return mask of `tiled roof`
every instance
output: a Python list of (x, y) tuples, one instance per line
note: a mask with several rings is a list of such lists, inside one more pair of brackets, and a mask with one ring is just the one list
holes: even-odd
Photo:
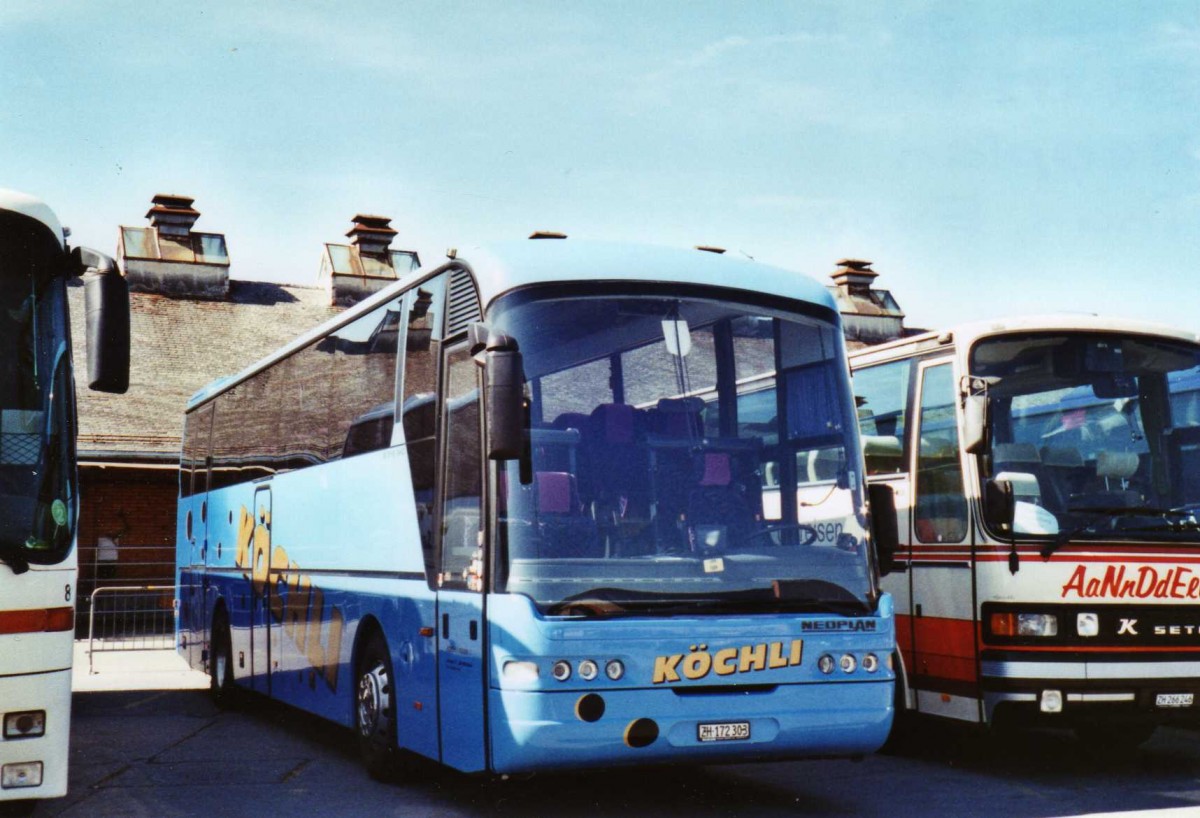
[(197, 390), (218, 377), (235, 373), (342, 310), (329, 305), (328, 291), (261, 282), (231, 281), (227, 301), (195, 300), (144, 293), (131, 293), (131, 367), (129, 391), (122, 396), (96, 392), (87, 389), (83, 288), (76, 282), (69, 291), (79, 416), (79, 452), (82, 459), (160, 459), (180, 453), (184, 404)]

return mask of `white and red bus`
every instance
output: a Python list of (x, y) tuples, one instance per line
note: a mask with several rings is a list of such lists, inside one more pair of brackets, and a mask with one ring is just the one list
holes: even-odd
[(895, 492), (900, 549), (883, 586), (897, 599), (898, 707), (975, 723), (1035, 723), (1073, 728), (1081, 737), (1126, 746), (1140, 744), (1165, 720), (1192, 718), (1200, 704), (1200, 349), (1196, 334), (1149, 324), (1079, 315), (994, 321), (916, 336), (854, 353), (851, 362), (869, 482), (890, 485)]
[(84, 274), (90, 387), (101, 391), (124, 392), (128, 384), (129, 292), (112, 259), (89, 250), (68, 250), (64, 231), (50, 208), (36, 198), (0, 189), (0, 720), (0, 805), (11, 812), (66, 793), (76, 569), (75, 539), (79, 497), (75, 453), (76, 418), (68, 315), (67, 280)]

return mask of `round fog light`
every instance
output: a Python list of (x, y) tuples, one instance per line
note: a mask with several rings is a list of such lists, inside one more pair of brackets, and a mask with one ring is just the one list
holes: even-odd
[(846, 673), (851, 673), (857, 668), (857, 661), (853, 655), (849, 654), (844, 654), (841, 658), (839, 664), (842, 671)]
[(586, 681), (590, 681), (596, 678), (598, 674), (598, 665), (592, 660), (588, 659), (582, 661), (579, 665), (579, 674), (580, 678)]
[(572, 673), (572, 669), (570, 663), (564, 660), (557, 660), (552, 667), (552, 677), (556, 680), (562, 682), (568, 680)]
[(835, 667), (835, 661), (832, 656), (828, 654), (824, 654), (818, 659), (817, 666), (821, 673), (828, 675), (832, 673)]
[(623, 677), (625, 670), (623, 663), (619, 660), (611, 660), (606, 665), (605, 670), (607, 677), (611, 680), (615, 681), (619, 680)]
[(875, 654), (869, 653), (863, 657), (862, 664), (863, 670), (869, 673), (875, 673), (879, 667), (879, 661)]

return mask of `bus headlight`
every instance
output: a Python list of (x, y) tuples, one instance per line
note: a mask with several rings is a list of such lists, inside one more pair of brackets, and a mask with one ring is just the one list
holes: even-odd
[(1058, 632), (1057, 617), (1052, 614), (1020, 613), (1018, 617), (1017, 628), (1017, 636), (1025, 636), (1048, 637), (1056, 636)]
[(552, 666), (551, 672), (554, 679), (560, 682), (564, 682), (570, 678), (572, 674), (572, 668), (570, 663), (565, 660), (557, 660)]
[(824, 654), (818, 659), (817, 666), (820, 672), (827, 675), (832, 673), (836, 666), (835, 661), (832, 656), (828, 654)]
[(841, 658), (839, 664), (842, 671), (848, 674), (853, 672), (857, 667), (857, 661), (852, 654), (844, 654)]
[(529, 683), (536, 682), (539, 676), (539, 671), (536, 663), (528, 661), (514, 661), (504, 662), (502, 669), (503, 677), (507, 680), (516, 683)]
[(624, 677), (625, 669), (623, 663), (619, 660), (610, 660), (606, 665), (605, 670), (606, 676), (613, 681), (617, 681)]
[(597, 664), (592, 660), (586, 659), (580, 662), (578, 670), (580, 678), (586, 681), (592, 681), (598, 676), (599, 670)]
[(13, 763), (4, 765), (0, 770), (0, 787), (5, 789), (41, 786), (43, 778), (43, 762), (31, 762)]
[(879, 667), (879, 662), (877, 656), (871, 653), (867, 653), (863, 658), (861, 664), (863, 670), (869, 673), (874, 673), (878, 671)]
[(993, 613), (990, 618), (990, 628), (993, 635), (1005, 637), (1052, 637), (1057, 636), (1058, 632), (1057, 616), (1053, 614), (1033, 613)]
[(45, 736), (45, 711), (38, 710), (8, 713), (4, 715), (3, 735), (5, 739), (18, 739)]
[(1096, 637), (1099, 633), (1099, 622), (1097, 613), (1077, 613), (1077, 634), (1081, 637)]

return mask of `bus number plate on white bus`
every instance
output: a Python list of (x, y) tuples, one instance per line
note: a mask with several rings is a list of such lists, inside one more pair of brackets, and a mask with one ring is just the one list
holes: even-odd
[(1194, 700), (1194, 693), (1161, 693), (1156, 696), (1155, 703), (1157, 707), (1166, 708), (1177, 708), (1192, 707)]
[(703, 742), (709, 742), (739, 740), (745, 740), (750, 738), (750, 722), (727, 722), (725, 723), (703, 723), (698, 725), (698, 741)]

